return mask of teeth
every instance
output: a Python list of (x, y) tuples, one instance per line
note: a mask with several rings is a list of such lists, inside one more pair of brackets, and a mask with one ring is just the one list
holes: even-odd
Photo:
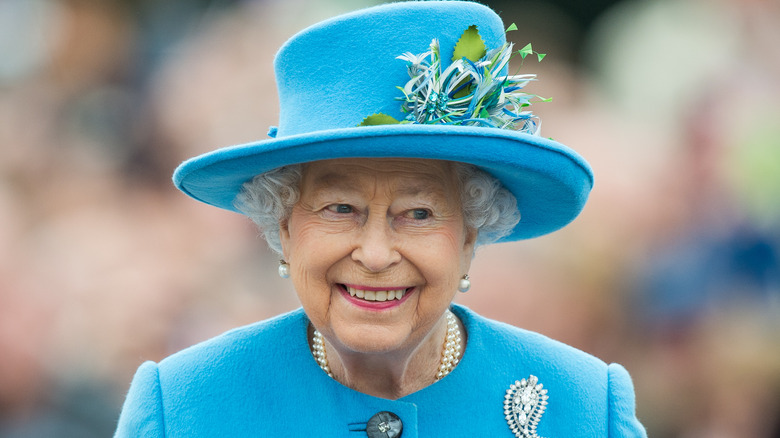
[(401, 299), (405, 295), (406, 289), (390, 290), (366, 291), (346, 286), (347, 290), (351, 296), (363, 299), (369, 301), (385, 301)]

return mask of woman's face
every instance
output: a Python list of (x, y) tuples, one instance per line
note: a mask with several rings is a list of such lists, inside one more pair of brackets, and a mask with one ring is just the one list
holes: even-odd
[(435, 326), (453, 298), (460, 278), (468, 272), (476, 233), (466, 229), (463, 221), (459, 190), (452, 163), (418, 159), (360, 159), (321, 160), (305, 165), (300, 190), (300, 201), (294, 206), (289, 220), (281, 226), (281, 238), (285, 259), (290, 264), (292, 281), (305, 311), (314, 325), (338, 350), (365, 353), (388, 353), (414, 350)]

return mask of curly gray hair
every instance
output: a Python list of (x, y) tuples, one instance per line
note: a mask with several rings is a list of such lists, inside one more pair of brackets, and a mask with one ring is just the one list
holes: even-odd
[[(520, 219), (516, 198), (496, 178), (472, 165), (464, 163), (453, 162), (461, 190), (461, 202), (466, 226), (477, 231), (476, 246), (492, 243), (511, 232)], [(244, 184), (234, 203), (236, 208), (251, 219), (259, 228), (271, 249), (281, 255), (282, 251), (279, 233), (281, 224), (290, 216), (293, 207), (299, 200), (299, 184), (302, 177), (303, 165), (297, 164), (275, 169), (256, 176)]]

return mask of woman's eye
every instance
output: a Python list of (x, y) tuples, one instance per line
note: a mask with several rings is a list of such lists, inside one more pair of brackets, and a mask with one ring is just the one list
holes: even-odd
[(342, 214), (348, 214), (353, 212), (353, 210), (352, 206), (345, 204), (332, 204), (327, 207), (328, 210), (335, 213)]
[(424, 220), (429, 218), (431, 214), (429, 210), (425, 209), (414, 209), (407, 212), (407, 217), (416, 220)]

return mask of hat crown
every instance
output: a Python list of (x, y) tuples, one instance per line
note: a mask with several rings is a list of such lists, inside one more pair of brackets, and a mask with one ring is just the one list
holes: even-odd
[(488, 7), (476, 3), (457, 1), (425, 1), (387, 4), (361, 10), (325, 21), (304, 30), (292, 37), (280, 50), (275, 59), (275, 69), (280, 102), (280, 115), (277, 138), (323, 130), (356, 127), (369, 115), (383, 113), (400, 120), (405, 116), (401, 111), (402, 104), (397, 98), (404, 96), (396, 87), (403, 86), (409, 79), (405, 61), (396, 58), (406, 52), (420, 54), (430, 49), (432, 40), (437, 39), (440, 46), (443, 68), (450, 64), (455, 45), (468, 27), (475, 25), (488, 49), (499, 47), (505, 43), (505, 32), (501, 19)]

